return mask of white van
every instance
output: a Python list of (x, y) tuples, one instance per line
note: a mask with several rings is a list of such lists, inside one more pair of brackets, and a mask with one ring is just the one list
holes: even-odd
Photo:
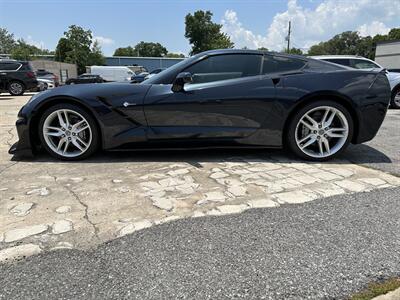
[(90, 73), (94, 75), (98, 75), (102, 77), (104, 80), (109, 81), (130, 81), (132, 76), (135, 75), (133, 71), (127, 67), (121, 66), (91, 66), (90, 69)]

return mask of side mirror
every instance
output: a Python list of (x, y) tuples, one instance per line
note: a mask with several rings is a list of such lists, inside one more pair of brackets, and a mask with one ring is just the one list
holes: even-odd
[(178, 74), (173, 83), (172, 90), (174, 92), (180, 92), (184, 90), (184, 85), (192, 82), (192, 77), (191, 73), (187, 72), (183, 72)]

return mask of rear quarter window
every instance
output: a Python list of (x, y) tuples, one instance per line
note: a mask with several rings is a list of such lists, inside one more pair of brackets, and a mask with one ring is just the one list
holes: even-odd
[(264, 57), (263, 62), (263, 74), (276, 73), (284, 73), (299, 70), (303, 68), (306, 64), (307, 62), (303, 60), (294, 58), (268, 55)]

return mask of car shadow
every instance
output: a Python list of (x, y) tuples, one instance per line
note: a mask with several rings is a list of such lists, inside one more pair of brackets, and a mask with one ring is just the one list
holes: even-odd
[(15, 99), (12, 97), (5, 96), (0, 96), (0, 101), (11, 100)]
[[(296, 157), (291, 153), (282, 149), (242, 149), (236, 148), (234, 149), (205, 149), (167, 150), (163, 149), (126, 151), (100, 152), (89, 158), (84, 160), (74, 161), (67, 163), (80, 163), (78, 164), (99, 163), (142, 162), (185, 162), (197, 167), (201, 167), (201, 163), (208, 162), (266, 162), (289, 163), (302, 163), (315, 164), (316, 162), (302, 160)], [(355, 163), (359, 164), (370, 163), (382, 163), (389, 164), (393, 161), (382, 152), (368, 145), (360, 144), (362, 145), (352, 145), (343, 153), (335, 159), (324, 162), (326, 164), (342, 164)], [(25, 161), (41, 163), (46, 162), (61, 162), (53, 158), (45, 153), (41, 153), (33, 158), (29, 159), (20, 158), (15, 156), (11, 159), (14, 161)]]

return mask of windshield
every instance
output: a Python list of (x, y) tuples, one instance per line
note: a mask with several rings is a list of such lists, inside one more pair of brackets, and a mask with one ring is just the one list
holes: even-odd
[(197, 54), (197, 55), (187, 58), (159, 73), (146, 80), (143, 84), (170, 84), (174, 80), (176, 76), (183, 67), (190, 64), (192, 62), (196, 60), (200, 55), (205, 55), (203, 54)]

